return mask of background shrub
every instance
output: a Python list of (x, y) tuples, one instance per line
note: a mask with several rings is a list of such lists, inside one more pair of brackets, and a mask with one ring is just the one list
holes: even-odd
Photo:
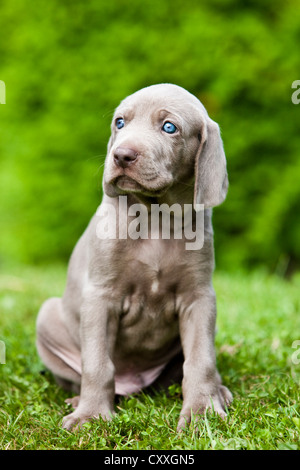
[(113, 110), (125, 96), (144, 86), (161, 82), (173, 82), (188, 89), (202, 101), (212, 118), (220, 124), (228, 160), (230, 190), (226, 202), (214, 211), (217, 258), (217, 265), (226, 268), (263, 265), (284, 274), (300, 264), (300, 158), (300, 107), (291, 102), (292, 82), (300, 78), (300, 40), (299, 3), (295, 0), (212, 0), (196, 1), (120, 0), (83, 2), (79, 0), (53, 1), (0, 0), (0, 79), (6, 82), (6, 105), (0, 106), (0, 198), (1, 204), (0, 261), (15, 260), (30, 263), (39, 263), (68, 258), (75, 243), (101, 200), (102, 171)]

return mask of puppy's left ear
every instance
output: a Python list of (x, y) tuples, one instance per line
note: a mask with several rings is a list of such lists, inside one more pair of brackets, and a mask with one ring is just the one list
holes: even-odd
[(226, 166), (226, 159), (224, 151), (223, 144), (220, 134), (219, 126), (207, 116), (206, 117), (202, 130), (200, 146), (197, 152), (195, 164), (194, 206), (196, 209), (196, 204), (204, 204), (204, 208), (210, 208), (218, 205), (222, 203), (226, 196), (228, 188), (228, 178)]

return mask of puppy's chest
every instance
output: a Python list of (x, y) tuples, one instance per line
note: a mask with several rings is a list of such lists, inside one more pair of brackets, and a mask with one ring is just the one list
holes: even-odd
[(178, 307), (182, 282), (182, 267), (179, 262), (181, 259), (181, 248), (175, 245), (171, 249), (156, 241), (150, 241), (136, 249), (135, 256), (127, 260), (122, 275), (122, 283), (123, 287), (122, 291), (121, 310), (120, 312), (123, 325), (128, 326), (142, 320), (146, 323), (159, 325), (172, 322), (178, 313)]

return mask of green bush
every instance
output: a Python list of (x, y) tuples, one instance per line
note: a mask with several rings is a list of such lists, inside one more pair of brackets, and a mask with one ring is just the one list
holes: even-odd
[(0, 79), (6, 82), (6, 105), (0, 106), (0, 140), (1, 260), (14, 259), (29, 262), (46, 262), (52, 259), (67, 259), (75, 243), (101, 199), (101, 180), (111, 117), (114, 109), (125, 96), (146, 85), (168, 81), (183, 86), (200, 98), (211, 116), (220, 124), (226, 151), (231, 185), (227, 200), (214, 214), (218, 266), (222, 267), (265, 264), (270, 268), (284, 271), (300, 262), (300, 188), (299, 129), (300, 107), (291, 102), (292, 82), (300, 78), (300, 58), (298, 45), (300, 37), (299, 2), (290, 0), (283, 3), (278, 0), (219, 0), (162, 2), (157, 0), (131, 1), (57, 1), (2, 0), (0, 4)]

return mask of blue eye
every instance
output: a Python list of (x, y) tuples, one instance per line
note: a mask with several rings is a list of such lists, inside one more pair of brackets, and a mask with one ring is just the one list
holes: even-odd
[(115, 122), (116, 123), (116, 127), (119, 129), (123, 128), (125, 124), (125, 122), (123, 118), (117, 118)]
[(173, 123), (169, 122), (165, 122), (162, 128), (162, 130), (166, 132), (167, 133), (171, 134), (175, 133), (177, 129), (175, 125)]

